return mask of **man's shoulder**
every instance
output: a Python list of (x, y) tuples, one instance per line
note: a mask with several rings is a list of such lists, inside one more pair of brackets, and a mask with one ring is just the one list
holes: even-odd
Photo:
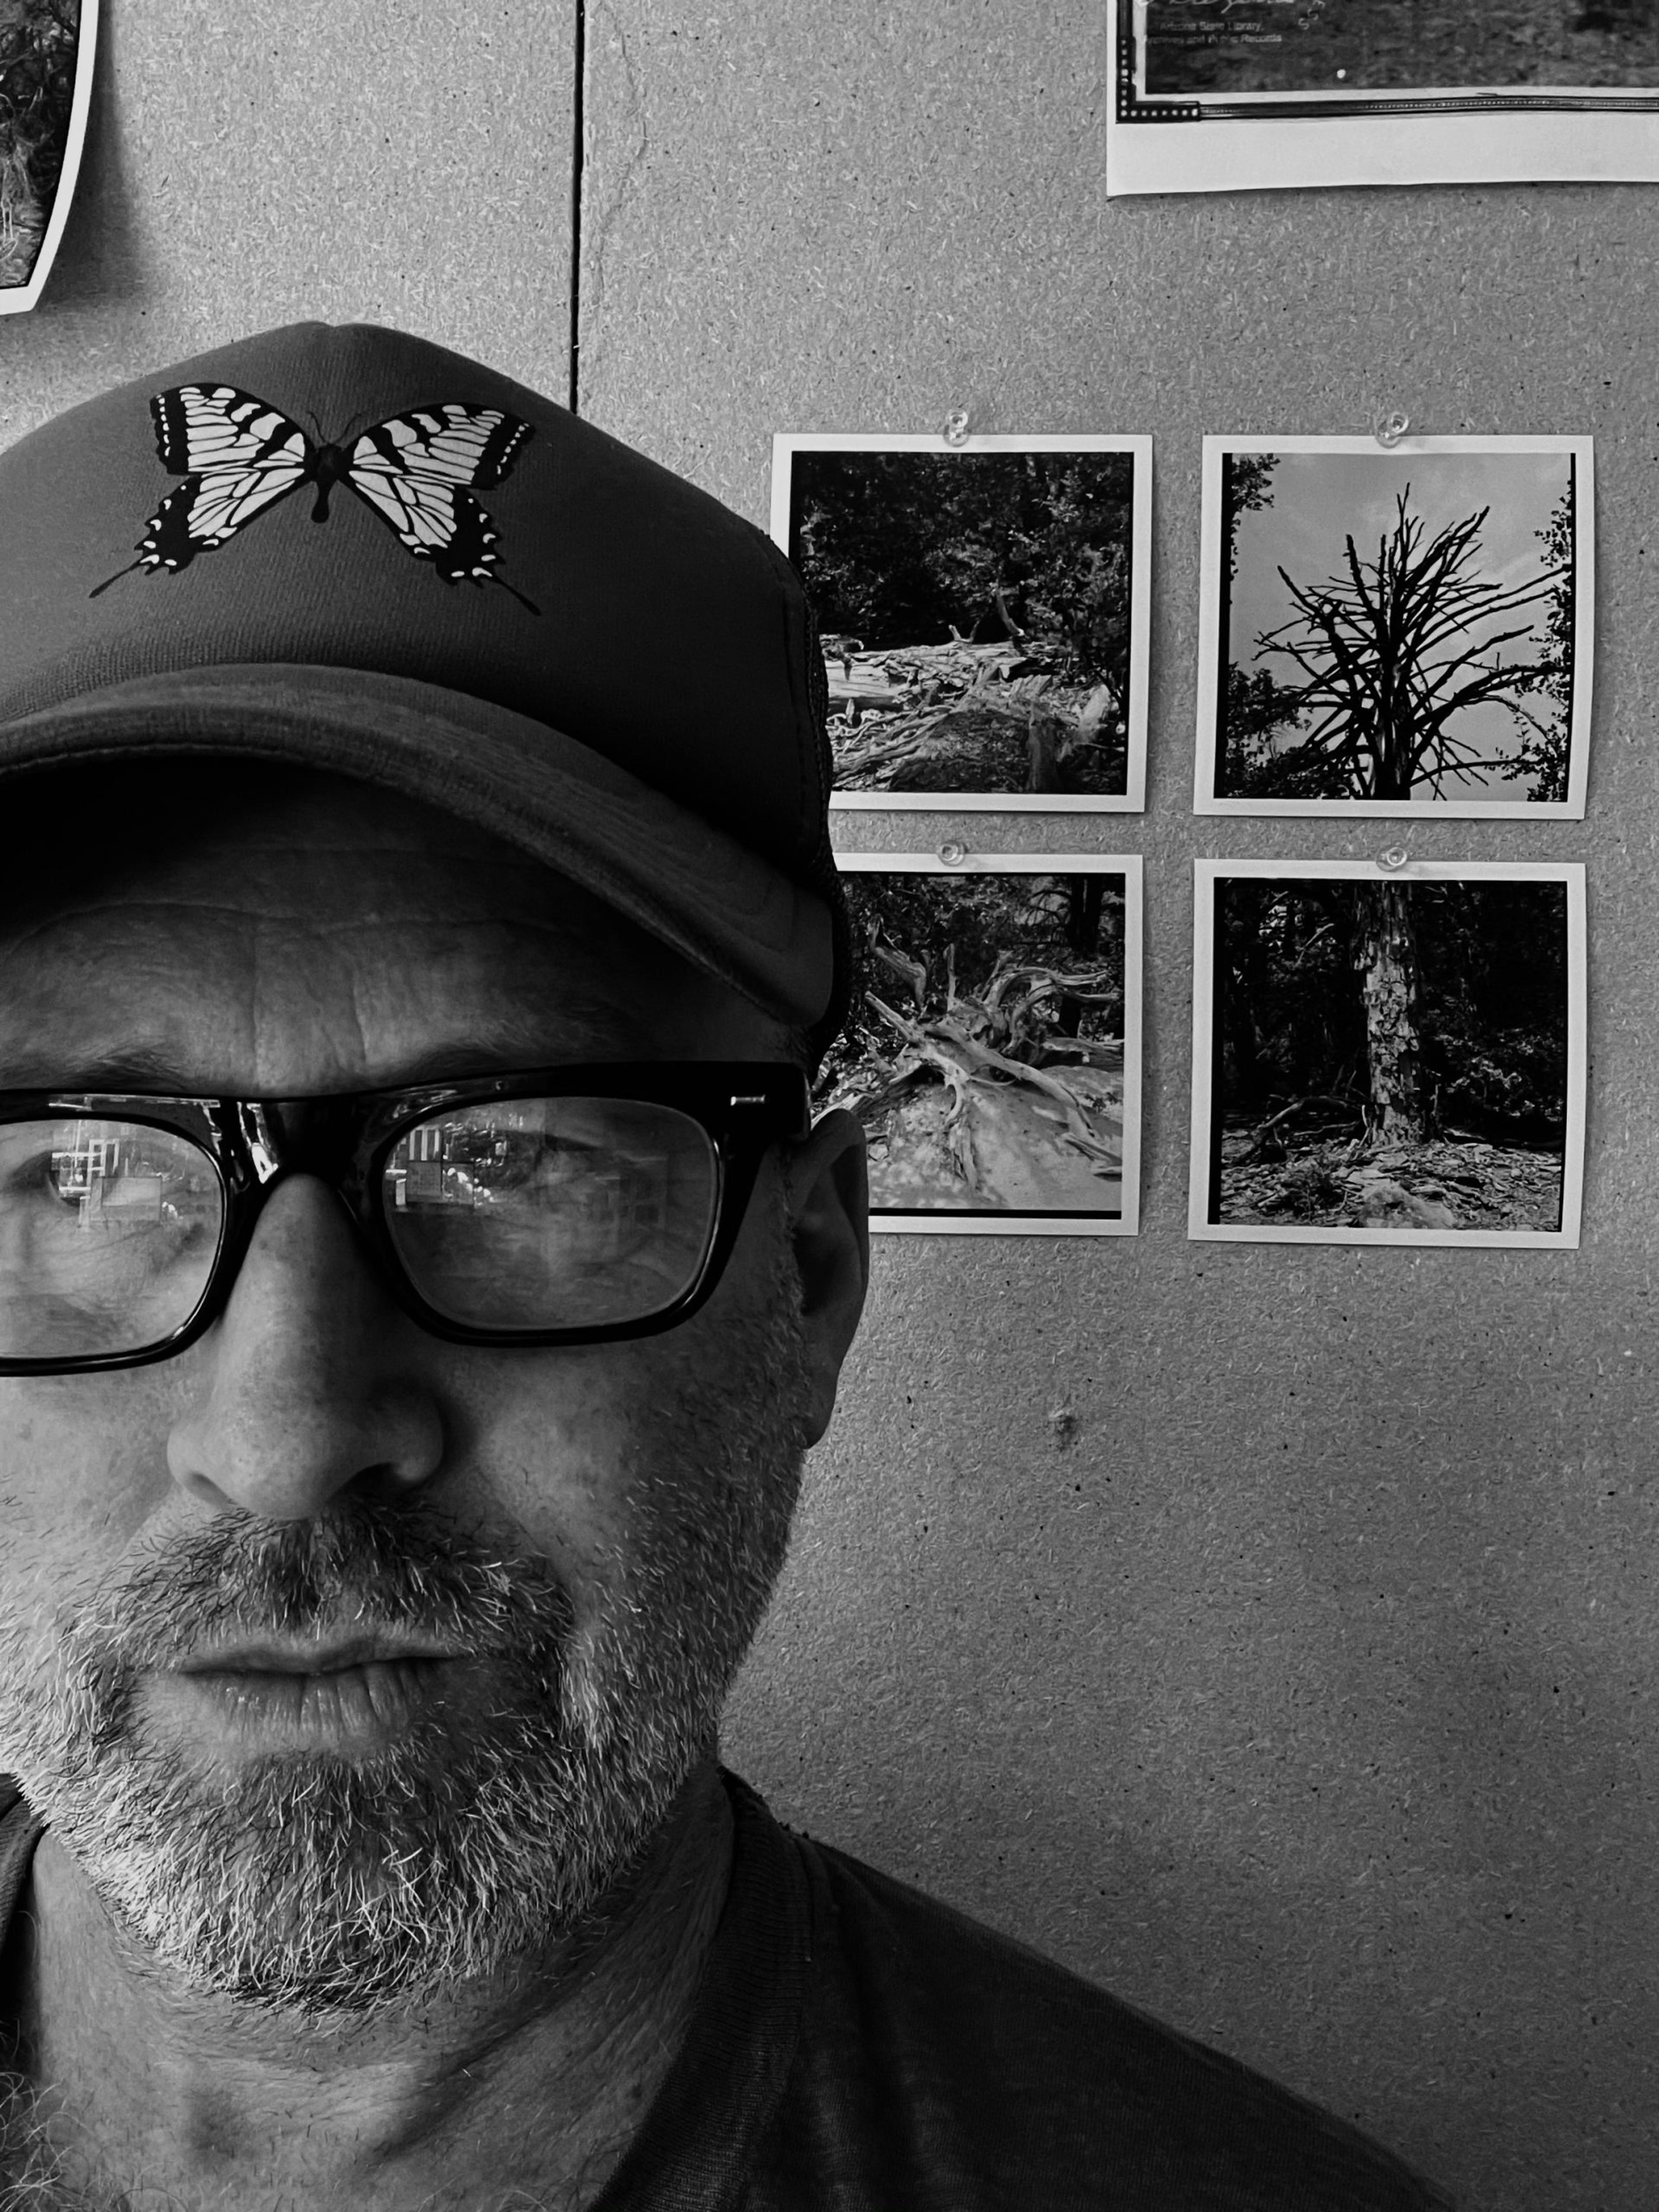
[[(855, 2103), (896, 2135), (882, 2155), (910, 2160), (936, 2179), (959, 2165), (963, 2203), (1038, 2201), (1023, 2193), (1038, 2183), (1045, 2207), (1124, 2205), (1140, 2212), (1426, 2212), (1450, 2203), (1384, 2149), (1332, 2114), (941, 1901), (836, 1849), (796, 1836), (815, 1893), (817, 1955), (796, 2075), (830, 2095), (831, 2077), (851, 2070)], [(937, 2187), (917, 2202), (951, 2202)]]

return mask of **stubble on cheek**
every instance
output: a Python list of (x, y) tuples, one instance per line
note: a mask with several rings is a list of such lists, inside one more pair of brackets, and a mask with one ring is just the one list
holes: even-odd
[[(0, 1766), (13, 1757), (32, 1803), (59, 1827), (105, 1901), (190, 1983), (267, 2005), (362, 2013), (439, 1980), (484, 1971), (580, 1917), (647, 1846), (696, 1764), (712, 1750), (720, 1710), (781, 1568), (801, 1473), (805, 1367), (797, 1285), (783, 1247), (772, 1280), (714, 1329), (662, 1347), (635, 1367), (626, 1401), (579, 1400), (568, 1422), (488, 1432), (496, 1462), (556, 1467), (573, 1503), (567, 1533), (541, 1553), (479, 1546), (424, 1499), (293, 1524), (229, 1512), (186, 1523), (64, 1583), (43, 1547), (26, 1565), (7, 1559), (0, 1601)], [(493, 1653), (502, 1676), (483, 1723), (472, 1700), (459, 1731), (436, 1715), (377, 1759), (252, 1759), (227, 1776), (145, 1716), (143, 1672), (225, 1627), (307, 1629), (359, 1611)]]

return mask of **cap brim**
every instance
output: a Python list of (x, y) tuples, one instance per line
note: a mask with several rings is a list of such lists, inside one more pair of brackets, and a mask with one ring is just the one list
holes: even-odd
[(431, 684), (355, 669), (290, 664), (221, 664), (124, 682), (0, 724), (0, 773), (167, 756), (274, 761), (325, 769), (424, 801), (501, 837), (592, 892), (702, 969), (787, 1024), (811, 1027), (826, 1013), (836, 978), (835, 934), (828, 902), (693, 812), (569, 736), (507, 709)]

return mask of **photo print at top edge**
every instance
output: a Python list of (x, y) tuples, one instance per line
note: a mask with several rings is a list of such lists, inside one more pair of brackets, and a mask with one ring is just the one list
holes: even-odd
[(84, 141), (95, 40), (97, 0), (0, 0), (0, 314), (33, 309), (41, 295), (68, 216)]
[(939, 436), (779, 435), (775, 439), (771, 534), (799, 568), (819, 624), (824, 658), (834, 772), (832, 804), (840, 808), (1020, 811), (1139, 811), (1144, 805), (1151, 535), (1151, 439), (1141, 436), (974, 436), (955, 449)]
[(1196, 863), (1191, 1236), (1243, 1241), (1577, 1247), (1581, 1202), (1585, 1082), (1584, 870), (1580, 863), (1406, 863), (1395, 872), (1372, 861), (1204, 861)]
[(1594, 478), (1589, 439), (1414, 439), (1390, 450), (1365, 439), (1206, 440), (1203, 581), (1194, 807), (1200, 813), (1582, 818), (1585, 807), (1594, 641)]
[(816, 1081), (815, 1109), (847, 1108), (863, 1125), (869, 1149), (872, 1228), (963, 1233), (1134, 1234), (1138, 1226), (1140, 1097), (1141, 866), (1137, 855), (970, 854), (955, 868), (930, 855), (840, 854), (858, 959), (854, 1013)]
[(1656, 172), (1652, 115), (1659, 110), (1659, 0), (1521, 0), (1500, 9), (1484, 0), (1109, 0), (1108, 43), (1115, 98), (1109, 128), (1109, 191), (1162, 191), (1334, 184), (1651, 179)]
[(1158, 99), (1320, 93), (1359, 98), (1449, 88), (1538, 93), (1559, 88), (1642, 92), (1659, 88), (1659, 0), (1514, 0), (1501, 8), (1486, 0), (1146, 0), (1141, 41), (1145, 90)]

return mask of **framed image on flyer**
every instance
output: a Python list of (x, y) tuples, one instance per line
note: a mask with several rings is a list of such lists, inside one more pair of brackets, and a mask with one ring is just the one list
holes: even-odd
[(1141, 1101), (1141, 863), (1138, 855), (964, 853), (957, 861), (925, 854), (840, 854), (861, 970), (853, 1015), (818, 1076), (814, 1104), (848, 1109), (863, 1123), (869, 1151), (872, 1229), (953, 1234), (1133, 1235), (1138, 1231)]
[(1485, 0), (1445, 0), (1435, 6), (1402, 6), (1398, 0), (1108, 0), (1108, 191), (1110, 195), (1377, 184), (1650, 180), (1659, 178), (1659, 15), (1649, 0), (1610, 0), (1593, 8), (1572, 0), (1528, 0), (1521, 8), (1493, 8)]
[(1151, 590), (1151, 438), (1128, 435), (968, 435), (951, 445), (939, 434), (780, 434), (774, 438), (771, 534), (799, 568), (818, 619), (824, 658), (837, 810), (1132, 813), (1144, 808)]

